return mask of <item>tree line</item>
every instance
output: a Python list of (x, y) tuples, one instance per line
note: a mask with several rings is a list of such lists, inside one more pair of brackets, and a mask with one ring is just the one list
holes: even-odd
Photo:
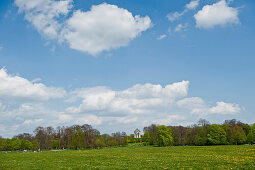
[(11, 139), (0, 138), (0, 149), (5, 151), (10, 150), (39, 150), (60, 149), (83, 149), (96, 148), (118, 146), (124, 146), (128, 144), (128, 137), (125, 132), (119, 133), (121, 132), (112, 133), (111, 135), (105, 134), (100, 135), (100, 132), (96, 129), (92, 128), (92, 125), (85, 124), (81, 126), (75, 125), (68, 127), (59, 127), (55, 128), (51, 127), (37, 127), (34, 131), (34, 135), (27, 133), (20, 134), (15, 136)]
[(46, 149), (44, 150), (55, 149), (82, 149), (97, 148), (119, 146), (125, 146), (129, 143), (142, 143), (143, 145), (164, 146), (169, 146), (176, 145), (174, 146), (192, 145), (196, 146), (213, 145), (230, 145), (251, 144), (255, 144), (255, 124), (249, 125), (241, 122), (234, 119), (230, 120), (225, 120), (223, 124), (220, 125), (216, 124), (210, 124), (206, 119), (200, 119), (197, 124), (185, 127), (183, 126), (173, 126), (157, 125), (153, 124), (143, 128), (144, 134), (141, 138), (134, 138), (134, 133), (129, 136), (124, 132), (120, 133), (121, 132), (112, 133), (111, 135), (107, 134), (102, 134), (96, 129), (92, 128), (92, 126), (85, 124), (81, 126), (75, 125), (68, 127), (59, 127), (55, 128), (51, 127), (38, 127), (34, 130), (34, 134), (25, 133), (14, 136), (12, 139), (4, 138), (6, 139), (0, 137), (0, 150), (4, 151), (11, 150), (39, 150)]
[(154, 124), (144, 128), (144, 134), (141, 140), (145, 145), (169, 146), (173, 145), (178, 146), (188, 145), (193, 146), (218, 145), (232, 145), (251, 144), (255, 144), (255, 124), (251, 125), (246, 124), (236, 120), (236, 119), (229, 120), (225, 120), (223, 124), (220, 125), (216, 124), (210, 124), (206, 119), (200, 119), (197, 124), (190, 126), (186, 127), (180, 126), (158, 126)]

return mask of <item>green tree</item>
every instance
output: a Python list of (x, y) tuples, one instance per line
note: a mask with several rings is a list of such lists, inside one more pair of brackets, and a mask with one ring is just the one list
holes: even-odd
[(0, 138), (0, 151), (4, 150), (4, 139), (2, 138)]
[(212, 124), (210, 128), (210, 130), (208, 136), (208, 140), (210, 144), (215, 145), (226, 144), (226, 133), (220, 126), (216, 124)]
[(57, 139), (51, 139), (50, 144), (50, 148), (53, 149), (58, 149), (59, 140)]
[(157, 145), (158, 140), (157, 142), (158, 135), (157, 132), (157, 125), (153, 124), (147, 127), (144, 127), (144, 132), (147, 132), (145, 131), (149, 132), (150, 140), (150, 145)]
[(255, 144), (255, 124), (252, 125), (254, 126), (251, 126), (250, 130), (247, 136), (247, 143), (251, 144)]
[(246, 135), (243, 129), (244, 128), (242, 128), (237, 125), (235, 125), (234, 130), (234, 143), (237, 144), (244, 144), (246, 141), (247, 140)]
[(206, 143), (206, 139), (201, 136), (198, 134), (197, 134), (195, 138), (195, 142), (194, 140), (195, 145), (200, 146), (204, 146)]
[(185, 144), (187, 145), (191, 145), (192, 144), (191, 139), (191, 130), (189, 127), (187, 130), (187, 134), (185, 138)]
[(3, 145), (4, 146), (4, 150), (12, 150), (12, 143), (11, 139), (5, 139)]
[(38, 150), (39, 148), (39, 144), (37, 140), (33, 140), (32, 143), (33, 146), (32, 147), (33, 150)]
[(196, 126), (197, 132), (196, 136), (195, 134), (194, 144), (199, 146), (203, 146), (206, 145), (207, 141), (207, 129), (206, 129), (209, 124), (204, 124), (203, 126), (197, 127)]
[(27, 140), (22, 140), (21, 145), (21, 149), (30, 150), (34, 147), (33, 146), (31, 142)]
[(21, 146), (22, 140), (13, 138), (12, 141), (12, 150), (20, 150), (21, 148)]
[(162, 126), (158, 126), (157, 129), (157, 140), (158, 146), (169, 146), (173, 145), (173, 143), (172, 130), (164, 125), (160, 125)]
[(96, 139), (95, 143), (95, 147), (99, 147), (100, 148), (105, 146), (104, 139), (102, 136), (100, 136)]
[(129, 139), (128, 142), (130, 143), (134, 143), (135, 141), (134, 134), (130, 134), (129, 138), (127, 139)]
[(243, 129), (246, 135), (246, 137), (249, 133), (251, 129), (251, 126), (247, 125), (249, 124), (244, 124)]
[(146, 131), (142, 137), (142, 141), (144, 145), (149, 145), (150, 143), (150, 136), (148, 131)]
[(102, 134), (104, 135), (101, 135), (104, 140), (105, 145), (108, 146), (109, 145), (108, 142), (111, 137), (111, 136), (107, 134)]

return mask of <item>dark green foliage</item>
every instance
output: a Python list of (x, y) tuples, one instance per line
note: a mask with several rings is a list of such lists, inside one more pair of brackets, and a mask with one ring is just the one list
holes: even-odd
[(53, 149), (58, 149), (59, 144), (58, 146), (59, 143), (59, 140), (57, 139), (52, 139), (50, 143), (50, 148)]
[(244, 130), (240, 127), (236, 125), (234, 128), (234, 143), (237, 144), (244, 144), (246, 141), (247, 140)]
[(196, 136), (195, 137), (194, 144), (198, 146), (203, 146), (207, 144), (207, 130), (203, 125), (202, 127), (198, 127), (197, 129), (198, 131)]
[(39, 148), (39, 144), (37, 140), (33, 140), (32, 142), (33, 148), (33, 150), (38, 150)]
[(157, 137), (158, 137), (157, 132), (157, 125), (153, 124), (147, 127), (144, 127), (144, 132), (146, 132), (146, 130), (149, 134), (150, 139), (149, 140), (149, 144), (152, 145), (158, 145), (157, 142), (158, 142)]

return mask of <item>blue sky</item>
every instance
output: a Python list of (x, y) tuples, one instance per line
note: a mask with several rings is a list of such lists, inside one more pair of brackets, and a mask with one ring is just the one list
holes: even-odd
[(255, 116), (254, 95), (255, 77), (254, 57), (255, 31), (255, 3), (251, 0), (242, 1), (238, 0), (206, 0), (202, 1), (196, 0), (163, 0), (159, 1), (153, 0), (119, 0), (104, 1), (98, 0), (64, 0), (60, 1), (48, 0), (15, 0), (0, 2), (0, 69), (0, 136), (9, 137), (22, 132), (31, 132), (37, 126), (53, 126), (79, 124), (87, 123), (103, 132), (125, 131), (131, 133), (134, 129), (143, 127), (152, 123), (171, 125), (188, 125), (196, 122), (200, 118), (205, 118), (214, 123), (221, 123), (226, 119), (236, 118), (245, 122), (254, 123)]

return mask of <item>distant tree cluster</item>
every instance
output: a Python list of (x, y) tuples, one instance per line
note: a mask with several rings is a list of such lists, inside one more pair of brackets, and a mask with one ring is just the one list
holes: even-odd
[(44, 149), (48, 150), (49, 149), (81, 149), (96, 148), (118, 146), (123, 146), (127, 145), (128, 138), (125, 132), (119, 133), (121, 132), (114, 133), (110, 135), (106, 134), (100, 135), (100, 132), (97, 130), (92, 128), (92, 126), (86, 124), (81, 126), (77, 125), (74, 125), (70, 127), (58, 127), (55, 129), (52, 127), (37, 127), (34, 131), (34, 135), (26, 133), (15, 136), (11, 139), (6, 139), (0, 138), (0, 149), (5, 151), (10, 150), (36, 150), (40, 149), (40, 150)]
[(187, 127), (179, 126), (158, 126), (153, 124), (150, 126), (144, 128), (144, 134), (142, 138), (142, 142), (146, 145), (168, 146), (173, 145), (194, 145), (198, 146), (209, 145), (230, 145), (251, 144), (255, 144), (255, 123), (251, 126), (247, 124), (241, 122), (234, 119), (230, 120), (226, 120), (222, 125), (214, 124), (210, 124), (206, 119), (200, 119), (198, 123), (192, 126)]
[(164, 146), (194, 145), (198, 146), (211, 145), (226, 145), (255, 144), (255, 124), (249, 125), (233, 119), (231, 120), (226, 120), (222, 125), (214, 124), (210, 124), (206, 119), (200, 119), (198, 124), (186, 127), (180, 126), (173, 126), (157, 125), (153, 124), (147, 127), (144, 127), (144, 135), (140, 138), (134, 138), (134, 134), (127, 136), (125, 132), (112, 133), (111, 135), (105, 134), (101, 135), (99, 131), (86, 124), (81, 126), (77, 125), (74, 125), (70, 127), (58, 127), (54, 129), (53, 127), (37, 127), (34, 131), (34, 135), (26, 133), (15, 136), (11, 139), (5, 139), (0, 137), (0, 150), (4, 151), (11, 150), (19, 150), (66, 149), (82, 149), (95, 148), (119, 146), (125, 146), (129, 143), (142, 143), (143, 145)]

